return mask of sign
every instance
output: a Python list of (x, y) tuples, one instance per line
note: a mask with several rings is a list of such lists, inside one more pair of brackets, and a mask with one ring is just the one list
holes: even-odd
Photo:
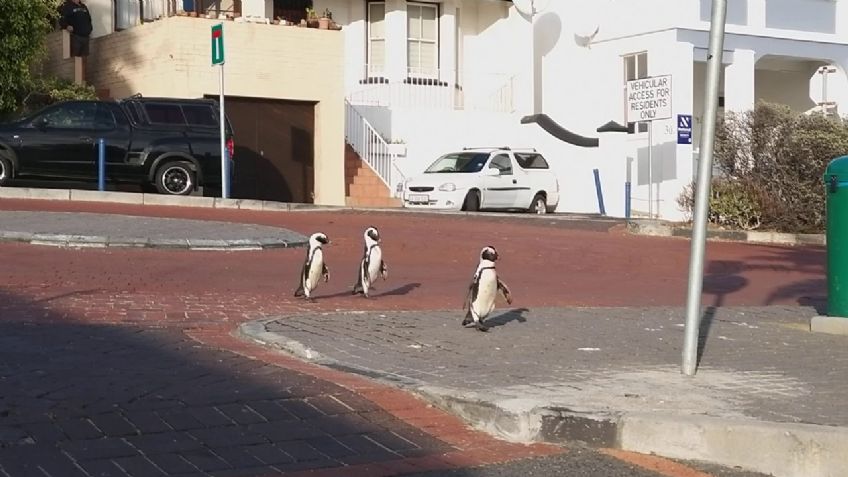
[(627, 122), (637, 122), (670, 119), (672, 115), (671, 95), (672, 91), (671, 75), (665, 75), (632, 80), (627, 82), (626, 92), (627, 110)]
[(217, 65), (224, 64), (224, 47), (223, 28), (223, 24), (216, 24), (211, 27), (211, 53), (212, 65)]
[(692, 144), (692, 115), (677, 114), (677, 144)]

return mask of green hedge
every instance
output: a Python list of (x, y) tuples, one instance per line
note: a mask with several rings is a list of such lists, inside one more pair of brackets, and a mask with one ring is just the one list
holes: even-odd
[[(784, 232), (811, 233), (824, 231), (825, 222), (825, 189), (822, 176), (827, 165), (833, 158), (848, 154), (848, 122), (842, 118), (825, 116), (821, 114), (799, 115), (792, 113), (787, 106), (759, 102), (753, 111), (740, 114), (728, 113), (716, 126), (715, 164), (720, 172), (714, 180), (710, 203), (710, 221), (717, 225), (748, 229), (762, 228)], [(693, 204), (693, 188), (689, 186), (677, 202), (691, 213)]]

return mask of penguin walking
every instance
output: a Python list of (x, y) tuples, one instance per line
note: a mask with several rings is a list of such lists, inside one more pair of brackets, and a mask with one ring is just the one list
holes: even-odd
[(387, 265), (383, 259), (382, 251), (380, 243), (381, 239), (377, 228), (372, 226), (367, 228), (364, 233), (364, 239), (365, 243), (364, 254), (359, 266), (358, 280), (353, 289), (353, 295), (361, 293), (368, 299), (369, 293), (378, 274), (385, 280), (387, 279)]
[(481, 251), (479, 263), (468, 290), (463, 310), (468, 309), (461, 326), (466, 326), (473, 321), (477, 330), (486, 332), (489, 328), (482, 323), (495, 308), (495, 302), (498, 292), (502, 293), (508, 304), (512, 304), (512, 297), (508, 287), (498, 278), (495, 266), (499, 254), (493, 246), (486, 246)]
[(308, 300), (312, 301), (311, 294), (317, 287), (320, 280), (323, 279), (327, 283), (329, 279), (329, 271), (324, 260), (322, 246), (330, 243), (326, 234), (318, 232), (311, 235), (309, 239), (309, 245), (300, 277), (300, 281), (299, 286), (293, 295), (297, 297), (303, 296)]

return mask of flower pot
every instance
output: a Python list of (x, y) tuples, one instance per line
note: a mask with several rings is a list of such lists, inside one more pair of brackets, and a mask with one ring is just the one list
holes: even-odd
[(400, 143), (391, 143), (387, 145), (389, 153), (398, 156), (406, 156), (406, 144)]
[(310, 28), (319, 28), (319, 20), (315, 19), (317, 20), (307, 20), (307, 27)]
[(323, 17), (318, 20), (319, 24), (319, 29), (329, 29), (330, 23), (330, 19), (326, 17)]

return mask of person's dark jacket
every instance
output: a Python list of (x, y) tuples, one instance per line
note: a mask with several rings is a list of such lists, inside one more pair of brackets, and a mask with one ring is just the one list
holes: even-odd
[(60, 7), (60, 25), (63, 29), (70, 25), (73, 29), (73, 34), (84, 36), (89, 36), (92, 31), (92, 20), (87, 6), (82, 3), (76, 4), (68, 0)]

